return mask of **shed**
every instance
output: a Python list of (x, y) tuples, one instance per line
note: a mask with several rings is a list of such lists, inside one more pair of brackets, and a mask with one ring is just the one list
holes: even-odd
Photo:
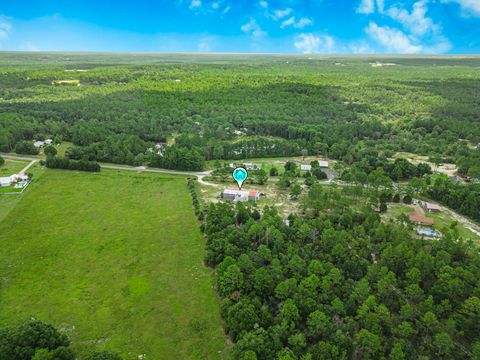
[(436, 204), (430, 203), (427, 202), (425, 206), (426, 206), (426, 209), (430, 212), (440, 212), (441, 210), (440, 206)]
[(6, 187), (11, 185), (11, 178), (9, 177), (0, 177), (0, 186), (2, 187)]

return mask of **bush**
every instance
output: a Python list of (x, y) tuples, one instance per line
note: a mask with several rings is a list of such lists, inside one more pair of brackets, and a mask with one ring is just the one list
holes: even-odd
[(15, 149), (14, 148), (15, 153), (20, 154), (35, 155), (39, 154), (39, 150), (35, 147), (31, 141), (27, 141), (23, 140), (25, 141), (20, 141), (16, 144)]
[(312, 169), (312, 175), (316, 177), (319, 180), (323, 180), (328, 178), (327, 174), (319, 168), (314, 168), (316, 169)]
[(0, 166), (4, 165), (5, 162), (4, 158), (0, 156)]
[(57, 155), (58, 151), (57, 150), (54, 146), (50, 145), (45, 147), (44, 147), (43, 151), (45, 155), (49, 156), (53, 156)]
[(412, 197), (409, 195), (405, 195), (403, 198), (403, 203), (407, 204), (411, 204), (412, 202)]

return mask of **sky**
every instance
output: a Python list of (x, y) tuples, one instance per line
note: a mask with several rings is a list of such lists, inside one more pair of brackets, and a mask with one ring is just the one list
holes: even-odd
[(480, 0), (251, 0), (53, 0), (0, 0), (0, 51), (104, 51), (133, 52), (204, 52), (338, 54), (466, 54), (480, 53)]

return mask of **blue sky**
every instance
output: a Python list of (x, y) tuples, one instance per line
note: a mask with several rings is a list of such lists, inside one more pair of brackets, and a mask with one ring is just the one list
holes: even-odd
[(480, 0), (246, 0), (137, 0), (133, 1), (119, 0), (0, 0), (0, 50), (59, 51), (220, 52), (291, 53), (402, 53), (411, 54), (434, 53), (480, 53)]

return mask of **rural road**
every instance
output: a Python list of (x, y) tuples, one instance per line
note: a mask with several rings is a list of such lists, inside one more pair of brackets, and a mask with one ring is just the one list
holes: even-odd
[(194, 176), (201, 177), (210, 175), (210, 172), (196, 172), (178, 171), (172, 170), (154, 169), (142, 167), (128, 167), (113, 165), (104, 165), (100, 164), (101, 168), (108, 169), (120, 170), (142, 172), (158, 173), (176, 175), (181, 175)]
[[(100, 164), (101, 168), (108, 169), (128, 171), (143, 172), (166, 174), (175, 175), (194, 176), (198, 177), (201, 181), (200, 182), (206, 185), (210, 185), (210, 183), (203, 181), (203, 177), (211, 175), (212, 171), (198, 172), (179, 171), (173, 170), (159, 169), (147, 168), (142, 166), (138, 167), (130, 167), (118, 165), (110, 165)], [(24, 156), (8, 155), (0, 154), (0, 155), (6, 159), (18, 160), (31, 161), (37, 161), (41, 160), (40, 158)], [(327, 181), (320, 181), (319, 184), (326, 185), (351, 186), (354, 186), (355, 184), (340, 182), (331, 179)], [(268, 181), (278, 181), (278, 178), (269, 178)]]
[[(131, 167), (116, 165), (108, 165), (100, 164), (101, 168), (119, 170), (141, 172), (157, 173), (175, 175), (195, 176), (200, 177), (209, 176), (212, 171), (200, 172), (196, 172), (180, 171), (172, 170), (156, 169), (141, 167)], [(0, 154), (3, 158), (13, 160), (19, 160), (35, 162), (42, 160), (41, 158), (22, 156)], [(29, 166), (25, 169), (27, 169), (33, 164), (29, 164)]]

